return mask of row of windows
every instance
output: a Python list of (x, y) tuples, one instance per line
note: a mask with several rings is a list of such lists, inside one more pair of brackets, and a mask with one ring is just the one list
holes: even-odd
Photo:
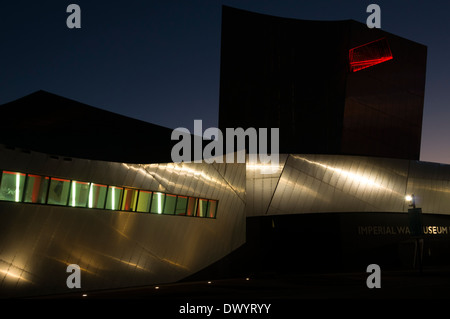
[(8, 201), (79, 207), (151, 213), (215, 218), (217, 209), (217, 201), (213, 200), (135, 189), (65, 179), (6, 171), (1, 171), (0, 188), (0, 200)]

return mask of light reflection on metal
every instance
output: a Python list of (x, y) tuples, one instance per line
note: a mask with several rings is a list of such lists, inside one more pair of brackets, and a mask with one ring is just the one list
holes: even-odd
[(376, 182), (371, 179), (351, 172), (343, 169), (332, 167), (328, 165), (313, 161), (307, 159), (296, 155), (292, 155), (292, 157), (302, 160), (308, 163), (313, 164), (332, 171), (337, 173), (345, 177), (347, 177), (359, 183), (373, 187), (381, 188), (387, 190), (391, 191), (393, 190), (389, 189), (382, 185)]
[[(102, 256), (121, 263), (134, 267), (147, 272), (152, 272), (151, 270), (138, 265), (138, 264), (127, 261), (105, 253), (100, 251), (90, 249), (86, 247), (84, 251), (88, 251), (92, 254), (90, 255), (98, 256)], [(85, 271), (98, 276), (98, 274), (90, 272), (87, 270), (80, 267), (80, 269), (81, 269)], [(152, 257), (157, 258), (157, 257), (158, 256), (152, 255)]]
[(76, 182), (74, 181), (72, 181), (72, 207), (75, 207), (76, 201)]
[(162, 214), (162, 195), (161, 193), (157, 193), (158, 199), (158, 214)]
[(110, 187), (110, 188), (112, 191), (112, 196), (111, 209), (115, 209), (115, 189), (114, 187)]
[(189, 268), (183, 265), (173, 261), (166, 258), (161, 258), (161, 260), (165, 262), (180, 268), (182, 268), (186, 270), (189, 270)]
[(88, 206), (89, 208), (93, 208), (93, 185), (95, 184), (91, 183), (90, 184), (89, 191), (89, 195)]
[(20, 201), (20, 173), (17, 173), (16, 176), (16, 184), (15, 197), (15, 201), (18, 202)]
[(119, 258), (112, 256), (107, 256), (110, 258), (117, 261), (130, 266), (138, 268), (138, 269), (146, 271), (151, 272), (150, 270), (140, 266), (137, 264), (130, 262), (128, 262)]
[[(151, 177), (161, 185), (167, 185), (159, 191), (167, 191), (168, 189), (172, 190), (176, 185), (173, 178), (170, 180), (162, 175), (157, 173), (156, 170), (158, 169), (179, 175), (182, 174), (189, 178), (193, 178), (201, 181), (212, 187), (232, 187), (223, 181), (203, 172), (204, 165), (214, 165), (212, 164), (198, 164), (200, 169), (196, 169), (179, 163), (153, 164), (131, 164), (121, 163), (125, 167), (134, 170)], [(244, 188), (240, 188), (233, 184), (232, 188), (236, 191), (242, 193), (246, 192)], [(195, 192), (195, 189), (190, 189), (190, 191)]]
[(389, 187), (387, 187), (381, 184), (376, 182), (374, 179), (368, 178), (359, 174), (351, 172), (347, 170), (330, 166), (325, 164), (308, 160), (297, 155), (292, 155), (292, 157), (300, 159), (312, 164), (314, 164), (337, 173), (354, 181), (362, 185), (366, 185), (384, 190), (394, 194), (401, 197), (403, 196), (403, 194)]
[[(409, 185), (418, 185), (416, 178), (413, 183), (408, 183), (408, 161), (402, 160), (375, 158), (356, 156), (330, 155), (317, 155), (289, 154), (280, 173), (266, 176), (255, 173), (255, 169), (247, 169), (246, 216), (253, 216), (324, 212), (405, 212), (404, 195)], [(413, 189), (408, 189), (408, 192), (415, 192), (423, 194), (423, 190), (416, 190), (417, 186)], [(409, 182), (414, 180), (409, 176)]]
[(276, 164), (268, 163), (270, 164), (264, 163), (247, 163), (246, 168), (249, 170), (258, 171), (262, 174), (264, 175), (269, 174), (275, 174), (280, 172), (284, 166), (285, 165), (280, 164)]
[[(86, 247), (85, 250), (91, 252), (93, 256), (94, 255), (104, 256), (105, 257), (122, 263), (127, 265), (132, 266), (144, 271), (151, 272), (152, 272), (152, 270), (138, 265), (138, 264), (123, 260), (114, 256), (105, 253), (100, 251), (90, 249)], [(143, 247), (140, 248), (144, 249), (146, 254), (155, 259), (172, 265), (182, 269), (189, 270), (189, 268), (179, 263), (173, 261), (167, 258), (162, 258), (156, 254)], [(67, 265), (70, 263), (66, 263)]]
[[(164, 165), (159, 165), (158, 168), (164, 170), (179, 174), (184, 174), (188, 176), (196, 179), (200, 179), (205, 182), (209, 185), (214, 186), (218, 184), (221, 186), (227, 187), (227, 185), (221, 181), (210, 176), (206, 174), (200, 170), (198, 170), (188, 167), (181, 166), (173, 164), (168, 164)], [(156, 173), (147, 170), (147, 172), (153, 176), (157, 176), (159, 180), (165, 180), (167, 184), (171, 182), (162, 176)], [(146, 168), (151, 168), (156, 164), (145, 165)]]
[(18, 279), (22, 281), (29, 282), (27, 283), (32, 283), (32, 282), (24, 277), (13, 272), (9, 270), (0, 269), (0, 272), (11, 278)]
[[(44, 256), (49, 259), (54, 260), (65, 265), (66, 266), (68, 266), (74, 263), (71, 262), (68, 262), (64, 260), (58, 259), (59, 258), (52, 256), (48, 256)], [(99, 275), (87, 269), (80, 266), (79, 266), (81, 271), (88, 273), (92, 275), (94, 275), (99, 276)], [(77, 255), (77, 258), (72, 258), (75, 260), (79, 258)], [(92, 263), (91, 264), (92, 266)]]

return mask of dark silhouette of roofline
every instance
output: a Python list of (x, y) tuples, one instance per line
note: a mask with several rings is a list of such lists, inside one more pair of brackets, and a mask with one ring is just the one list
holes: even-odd
[(10, 146), (35, 151), (62, 156), (130, 163), (142, 163), (171, 162), (170, 156), (172, 145), (171, 137), (172, 129), (125, 116), (101, 109), (44, 91), (40, 90), (13, 101), (0, 105), (0, 110), (3, 120), (0, 129), (0, 143)]

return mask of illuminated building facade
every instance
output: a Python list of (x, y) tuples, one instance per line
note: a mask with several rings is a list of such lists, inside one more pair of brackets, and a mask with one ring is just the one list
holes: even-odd
[(251, 163), (170, 163), (171, 129), (131, 119), (45, 92), (39, 92), (0, 106), (0, 111), (8, 120), (0, 128), (0, 296), (27, 296), (74, 292), (66, 286), (68, 264), (78, 264), (81, 269), (82, 291), (140, 286), (174, 282), (197, 276), (325, 269), (364, 269), (370, 262), (385, 266), (410, 266), (413, 249), (405, 195), (414, 194), (417, 206), (422, 208), (426, 257), (424, 264), (449, 262), (450, 234), (450, 165), (419, 162), (421, 126), (424, 90), (426, 47), (380, 30), (374, 30), (354, 21), (319, 22), (279, 18), (223, 7), (219, 128), (233, 127), (280, 128), (280, 161), (277, 167)]
[(134, 164), (62, 157), (16, 148), (0, 146), (1, 175), (0, 188), (0, 256), (0, 295), (4, 297), (41, 295), (74, 292), (66, 287), (66, 266), (77, 263), (81, 269), (81, 291), (146, 285), (179, 281), (227, 255), (245, 242), (245, 220), (244, 209), (245, 187), (245, 164)]
[(221, 259), (245, 243), (245, 164), (170, 163), (171, 134), (172, 130), (105, 111), (46, 92), (41, 91), (0, 106), (0, 111), (12, 120), (1, 126), (0, 170), (0, 297), (26, 296), (73, 292), (66, 285), (66, 267), (72, 263), (80, 266), (83, 291), (178, 281)]

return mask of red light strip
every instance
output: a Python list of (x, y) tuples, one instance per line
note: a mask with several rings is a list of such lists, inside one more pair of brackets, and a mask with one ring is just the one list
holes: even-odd
[(53, 182), (53, 180), (57, 181), (70, 182), (70, 180), (63, 179), (59, 178), (56, 178), (52, 177), (51, 179)]
[(78, 184), (88, 185), (90, 183), (86, 182), (74, 181), (72, 181)]
[(17, 172), (5, 171), (3, 171), (3, 173), (8, 174), (17, 175), (18, 174), (22, 176), (23, 176), (27, 175), (22, 173)]
[(40, 178), (44, 178), (48, 180), (49, 178), (50, 177), (46, 177), (38, 175), (28, 174), (29, 177)]
[(393, 57), (386, 39), (382, 38), (356, 47), (349, 50), (349, 58), (350, 70), (354, 72), (376, 65), (387, 61), (393, 59)]

